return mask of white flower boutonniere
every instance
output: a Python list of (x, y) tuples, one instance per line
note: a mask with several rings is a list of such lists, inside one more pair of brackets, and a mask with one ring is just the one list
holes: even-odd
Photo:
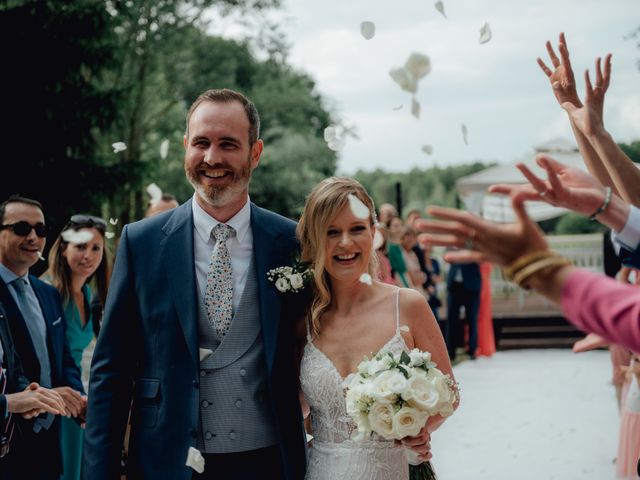
[(303, 289), (311, 278), (312, 274), (312, 270), (307, 264), (303, 264), (298, 262), (294, 262), (293, 266), (284, 266), (269, 270), (267, 274), (269, 281), (273, 282), (278, 291), (283, 293), (290, 292), (296, 293)]

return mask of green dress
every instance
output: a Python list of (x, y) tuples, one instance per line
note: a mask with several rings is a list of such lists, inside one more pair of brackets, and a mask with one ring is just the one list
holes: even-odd
[(402, 247), (398, 244), (393, 243), (389, 243), (387, 252), (388, 258), (392, 268), (393, 272), (397, 274), (400, 279), (402, 285), (400, 286), (407, 288), (409, 287), (409, 282), (407, 278), (407, 269), (402, 252)]
[[(84, 285), (82, 289), (87, 319), (86, 323), (83, 327), (79, 311), (72, 297), (65, 303), (64, 308), (66, 323), (66, 338), (73, 358), (80, 371), (83, 352), (93, 338), (93, 332), (90, 305), (91, 291), (88, 285)], [(63, 480), (80, 480), (81, 472), (84, 430), (72, 418), (61, 417), (61, 445), (63, 465), (63, 475), (59, 478)]]

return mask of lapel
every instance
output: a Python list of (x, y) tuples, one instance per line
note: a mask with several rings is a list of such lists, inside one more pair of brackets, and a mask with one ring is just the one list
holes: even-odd
[(161, 257), (164, 262), (170, 288), (170, 292), (187, 345), (196, 366), (199, 362), (198, 337), (197, 302), (195, 279), (194, 251), (193, 242), (193, 220), (191, 200), (176, 209), (162, 229), (166, 236), (161, 242)]
[(279, 292), (267, 279), (268, 270), (275, 267), (274, 263), (283, 257), (282, 252), (282, 245), (280, 241), (281, 234), (270, 228), (272, 224), (260, 208), (251, 203), (251, 224), (253, 236), (253, 248), (256, 270), (260, 312), (260, 319), (263, 335), (264, 346), (267, 359), (267, 369), (270, 374), (274, 362), (281, 312), (281, 300)]
[(56, 374), (57, 359), (62, 357), (62, 351), (58, 351), (60, 346), (55, 340), (53, 336), (55, 326), (52, 324), (55, 322), (62, 321), (62, 316), (60, 315), (56, 317), (56, 313), (52, 308), (42, 282), (33, 275), (29, 275), (30, 282), (38, 300), (41, 308), (45, 323), (46, 329), (46, 336), (47, 346), (49, 350), (49, 356), (51, 364), (52, 375)]

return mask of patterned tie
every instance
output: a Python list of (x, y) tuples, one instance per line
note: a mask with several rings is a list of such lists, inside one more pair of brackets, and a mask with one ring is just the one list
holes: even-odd
[(214, 329), (220, 340), (222, 340), (230, 328), (233, 312), (232, 300), (233, 296), (233, 282), (231, 261), (226, 242), (236, 232), (233, 228), (225, 224), (220, 223), (214, 227), (212, 234), (216, 242), (212, 254), (207, 275), (207, 285), (204, 300), (209, 322)]
[[(40, 375), (39, 384), (46, 388), (51, 388), (51, 369), (46, 340), (46, 324), (41, 326), (45, 327), (42, 329), (38, 324), (38, 320), (44, 320), (34, 304), (30, 302), (26, 294), (26, 290), (27, 282), (22, 278), (17, 278), (12, 283), (17, 295), (20, 311), (24, 319), (32, 341), (40, 366)], [(48, 429), (54, 421), (54, 415), (47, 412), (44, 416), (40, 416), (35, 419), (33, 430), (37, 433), (42, 429)]]

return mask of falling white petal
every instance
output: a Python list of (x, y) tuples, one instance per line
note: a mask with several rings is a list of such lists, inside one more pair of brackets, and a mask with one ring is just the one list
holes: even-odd
[(193, 447), (189, 447), (188, 454), (185, 465), (191, 468), (198, 473), (201, 474), (205, 471), (205, 461), (200, 451)]
[(421, 109), (420, 104), (414, 97), (412, 99), (411, 112), (414, 117), (419, 118)]
[(150, 203), (153, 205), (157, 203), (161, 200), (162, 196), (162, 190), (154, 183), (152, 183), (147, 186), (146, 191), (151, 196)]
[(374, 23), (370, 21), (363, 21), (361, 24), (361, 33), (363, 37), (367, 40), (368, 40), (372, 39), (375, 35), (375, 30), (376, 28)]
[(359, 277), (359, 281), (368, 285), (372, 285), (372, 278), (370, 274), (368, 273), (364, 273)]
[(392, 79), (399, 85), (402, 90), (412, 93), (417, 93), (417, 81), (413, 77), (406, 69), (401, 67), (401, 68), (390, 69), (389, 73)]
[(38, 258), (43, 261), (47, 261), (46, 260), (43, 256), (41, 251), (38, 251), (37, 254), (38, 254)]
[(401, 110), (403, 107), (403, 106), (401, 103), (400, 105), (396, 105), (398, 106), (392, 108), (392, 110), (397, 111)]
[(110, 224), (115, 226), (118, 222), (118, 219), (110, 218), (110, 221), (109, 219)]
[(336, 138), (331, 140), (327, 143), (328, 147), (333, 151), (339, 151), (343, 148), (345, 143), (344, 140)]
[(85, 229), (81, 230), (67, 229), (69, 230), (63, 231), (61, 235), (64, 241), (75, 244), (83, 244), (88, 242), (93, 239), (94, 235), (91, 231)]
[(311, 441), (314, 437), (312, 435), (308, 434), (306, 434), (306, 439), (307, 443)]
[(112, 144), (112, 146), (114, 153), (118, 153), (127, 149), (127, 147), (125, 143), (123, 142), (116, 142)]
[(428, 155), (431, 155), (433, 152), (433, 147), (430, 145), (423, 145), (421, 148), (422, 151)]
[(440, 13), (446, 18), (447, 18), (446, 14), (445, 13), (443, 1), (439, 0), (435, 3), (435, 6), (436, 10)]
[(105, 232), (105, 236), (107, 239), (111, 239), (115, 237), (115, 233), (113, 232)]
[(463, 122), (461, 125), (461, 129), (463, 137), (463, 140), (466, 145), (468, 145), (468, 137), (467, 139), (468, 132), (467, 127)]
[(212, 355), (213, 351), (210, 349), (203, 348), (199, 348), (199, 356), (200, 362), (201, 362), (207, 358), (211, 355)]
[(412, 52), (405, 64), (405, 69), (414, 79), (418, 80), (426, 76), (431, 70), (431, 62), (428, 56), (420, 53)]
[(405, 332), (409, 332), (410, 331), (410, 327), (406, 325), (404, 325), (400, 327), (400, 330)]
[(324, 129), (324, 139), (327, 143), (328, 142), (337, 138), (337, 130), (335, 126), (331, 125)]
[(481, 27), (480, 32), (479, 44), (484, 44), (490, 41), (492, 37), (492, 34), (491, 29), (488, 23), (486, 23)]
[(384, 237), (380, 231), (376, 229), (376, 231), (374, 235), (373, 244), (373, 250), (377, 250), (383, 246), (384, 242)]
[(161, 142), (160, 147), (160, 157), (165, 160), (168, 154), (169, 144), (169, 139), (165, 139)]
[(349, 206), (354, 216), (361, 219), (367, 219), (371, 217), (371, 213), (369, 209), (358, 197), (353, 194), (348, 195)]

